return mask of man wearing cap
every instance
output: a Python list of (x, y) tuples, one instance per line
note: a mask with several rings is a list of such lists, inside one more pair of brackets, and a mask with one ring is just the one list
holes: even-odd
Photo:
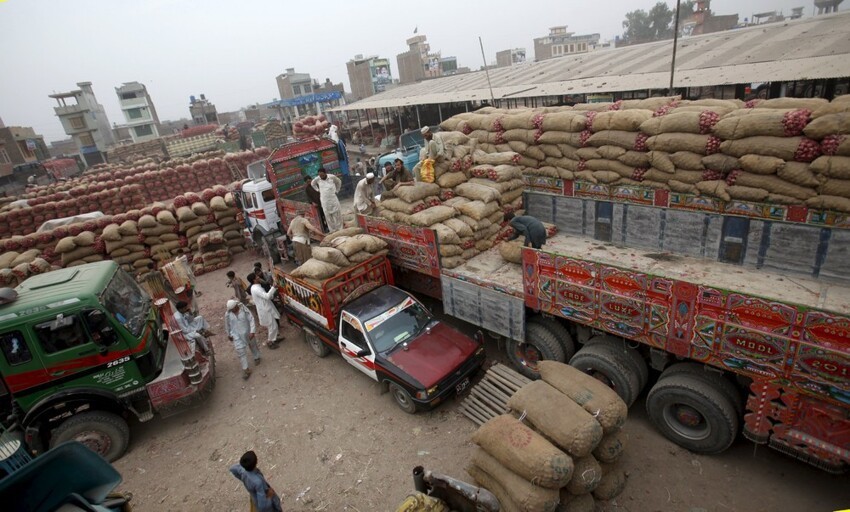
[(224, 322), (225, 330), (230, 340), (233, 344), (241, 365), (243, 373), (243, 379), (248, 379), (251, 373), (248, 364), (246, 347), (251, 349), (255, 365), (259, 365), (261, 360), (261, 355), (256, 342), (256, 325), (252, 313), (241, 303), (232, 299), (227, 301)]
[(372, 215), (373, 212), (376, 205), (373, 188), (374, 178), (374, 174), (370, 172), (366, 174), (366, 178), (357, 183), (354, 194), (354, 205), (357, 213), (365, 215)]
[(442, 141), (435, 137), (431, 130), (427, 125), (420, 130), (425, 142), (425, 151), (420, 160), (431, 159), (436, 162), (445, 156)]

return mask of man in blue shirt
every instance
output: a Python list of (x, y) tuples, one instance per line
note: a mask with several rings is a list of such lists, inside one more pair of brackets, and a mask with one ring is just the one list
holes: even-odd
[(510, 222), (510, 226), (514, 229), (514, 234), (507, 240), (513, 240), (517, 238), (521, 235), (524, 235), (524, 246), (529, 246), (535, 249), (540, 249), (546, 241), (546, 230), (543, 224), (537, 219), (533, 217), (525, 215), (521, 216), (516, 216), (512, 213), (505, 213), (504, 220)]
[(259, 512), (282, 512), (281, 500), (274, 490), (268, 483), (262, 473), (257, 467), (257, 457), (254, 451), (248, 451), (240, 458), (240, 462), (230, 467), (230, 472), (243, 483), (249, 493), (252, 504), (252, 510)]

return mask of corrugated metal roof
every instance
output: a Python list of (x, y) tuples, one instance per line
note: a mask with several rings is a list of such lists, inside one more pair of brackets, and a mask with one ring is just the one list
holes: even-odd
[[(678, 44), (675, 87), (691, 87), (760, 82), (843, 77), (850, 76), (850, 11), (786, 22), (769, 24), (681, 39)], [(673, 41), (658, 42), (591, 52), (490, 70), (494, 98), (500, 99), (667, 88)], [(478, 71), (401, 86), (351, 104), (331, 109), (336, 111), (484, 100), (490, 98), (485, 71)]]

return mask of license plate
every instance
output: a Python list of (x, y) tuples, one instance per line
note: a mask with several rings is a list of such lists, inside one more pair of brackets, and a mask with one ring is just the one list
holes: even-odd
[(470, 383), (470, 379), (468, 377), (466, 378), (456, 385), (456, 390), (457, 394), (459, 394), (466, 390)]

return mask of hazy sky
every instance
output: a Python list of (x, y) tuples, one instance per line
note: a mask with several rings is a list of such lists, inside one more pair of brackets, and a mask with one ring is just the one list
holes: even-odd
[[(533, 59), (533, 38), (546, 35), (550, 26), (565, 24), (576, 33), (600, 33), (605, 40), (621, 33), (625, 12), (640, 8), (648, 10), (656, 0), (422, 0), (414, 2), (401, 0), (296, 1), (288, 0), (0, 0), (0, 47), (4, 48), (0, 78), (0, 116), (7, 125), (33, 126), (48, 142), (66, 138), (52, 108), (56, 103), (47, 94), (76, 90), (76, 82), (89, 81), (112, 123), (124, 124), (114, 88), (129, 80), (145, 83), (162, 120), (188, 117), (189, 96), (205, 93), (221, 113), (279, 97), (274, 77), (291, 67), (321, 81), (343, 82), (346, 90), (350, 90), (345, 63), (356, 54), (377, 55), (390, 59), (393, 74), (396, 78), (396, 55), (406, 50), (405, 39), (412, 36), (415, 27), (428, 38), (432, 51), (441, 51), (443, 56), (457, 56), (459, 65), (477, 69), (483, 64), (477, 37), (482, 36), (488, 61), (494, 61), (497, 50), (524, 46)], [(766, 10), (783, 10), (787, 15), (794, 6), (805, 6), (805, 16), (812, 15), (812, 0), (713, 0), (711, 9), (717, 14), (739, 14), (741, 19)]]

